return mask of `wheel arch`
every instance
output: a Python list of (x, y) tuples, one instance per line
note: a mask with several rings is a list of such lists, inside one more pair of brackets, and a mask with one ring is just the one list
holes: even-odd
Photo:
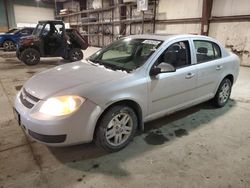
[(226, 78), (230, 80), (233, 86), (234, 80), (234, 76), (231, 74), (229, 74), (225, 76), (222, 80), (224, 80)]
[(229, 73), (230, 74), (227, 74), (223, 77), (222, 78), (220, 81), (221, 82), (218, 82), (217, 86), (216, 86), (214, 91), (214, 95), (216, 95), (217, 92), (222, 81), (226, 78), (228, 78), (231, 82), (233, 86), (234, 80), (235, 82), (233, 74)]
[(23, 47), (19, 49), (19, 50), (21, 54), (24, 50), (32, 48), (30, 49), (34, 49), (37, 50), (40, 54), (41, 56), (41, 53), (39, 47), (35, 46), (26, 46), (28, 47)]
[(14, 43), (16, 42), (11, 38), (5, 38), (3, 41), (3, 43), (7, 41), (12, 41)]
[(141, 131), (145, 130), (144, 129), (143, 119), (142, 114), (142, 110), (139, 104), (133, 100), (129, 99), (124, 99), (114, 102), (105, 108), (105, 109), (101, 114), (96, 122), (96, 125), (94, 131), (94, 136), (95, 138), (97, 128), (98, 128), (100, 121), (102, 118), (106, 113), (109, 109), (117, 105), (126, 105), (133, 109), (135, 112), (138, 118), (138, 129)]

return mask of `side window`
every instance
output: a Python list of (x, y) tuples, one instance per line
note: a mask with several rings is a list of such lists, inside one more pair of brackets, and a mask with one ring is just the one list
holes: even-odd
[(177, 68), (181, 68), (187, 66), (191, 64), (190, 49), (189, 42), (187, 41), (179, 41), (181, 42), (177, 42), (169, 46), (158, 59), (156, 63), (156, 65), (157, 65), (163, 62), (168, 63), (172, 65), (177, 69)]
[(24, 29), (20, 31), (20, 34), (25, 35), (29, 34), (27, 29)]
[(32, 34), (33, 30), (31, 27), (29, 30), (28, 28), (28, 34)]
[(50, 29), (50, 24), (46, 24), (42, 32), (42, 36), (45, 36), (49, 33), (51, 28)]
[(196, 51), (197, 63), (201, 63), (214, 60), (220, 58), (221, 56), (221, 52), (220, 47), (216, 44), (212, 42), (207, 41), (195, 40), (194, 43)]
[(61, 35), (63, 31), (63, 25), (61, 24), (56, 24), (55, 27), (57, 33)]

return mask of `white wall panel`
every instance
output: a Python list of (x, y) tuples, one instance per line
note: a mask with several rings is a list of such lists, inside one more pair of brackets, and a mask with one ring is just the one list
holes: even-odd
[(250, 15), (250, 0), (214, 0), (213, 3), (212, 16), (226, 16), (243, 15)]
[(202, 13), (202, 0), (177, 0), (179, 1), (173, 0), (160, 0), (159, 2), (158, 9), (157, 14), (158, 12), (158, 19), (175, 19), (190, 18), (194, 18), (201, 17)]
[(54, 9), (50, 8), (45, 8), (29, 6), (18, 5), (14, 5), (14, 12), (17, 25), (18, 24), (22, 24), (26, 23), (33, 24), (37, 23), (40, 20), (53, 20), (54, 18)]

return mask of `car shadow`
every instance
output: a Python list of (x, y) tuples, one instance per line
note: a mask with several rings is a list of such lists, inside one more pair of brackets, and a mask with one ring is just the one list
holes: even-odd
[(2, 68), (7, 70), (12, 69), (23, 69), (25, 67), (30, 69), (45, 68), (52, 67), (65, 64), (70, 63), (70, 62), (60, 58), (52, 58), (54, 59), (42, 58), (41, 60), (37, 65), (33, 66), (28, 66), (26, 65), (16, 58), (5, 58), (3, 62), (6, 66), (2, 67)]
[(225, 107), (217, 109), (215, 108), (208, 102), (203, 103), (196, 106), (192, 107), (150, 122), (145, 124), (145, 132), (137, 134), (134, 139), (127, 147), (120, 151), (115, 153), (108, 153), (99, 148), (92, 143), (60, 148), (54, 147), (49, 147), (50, 152), (63, 164), (69, 167), (83, 172), (98, 173), (103, 173), (112, 176), (128, 176), (129, 172), (124, 169), (122, 164), (127, 160), (133, 160), (137, 156), (152, 150), (155, 149), (155, 146), (162, 147), (167, 147), (167, 144), (171, 144), (177, 138), (181, 139), (182, 136), (187, 136), (198, 127), (204, 126), (208, 126), (208, 123), (227, 113), (236, 105), (236, 101), (230, 100)]

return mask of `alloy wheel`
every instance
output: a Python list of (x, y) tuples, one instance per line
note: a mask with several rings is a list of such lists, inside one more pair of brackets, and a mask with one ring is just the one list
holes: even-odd
[(33, 62), (37, 59), (36, 54), (35, 54), (32, 52), (26, 54), (26, 58), (27, 62), (33, 63), (31, 62)]
[(132, 132), (133, 128), (133, 121), (131, 116), (127, 113), (121, 112), (112, 118), (107, 127), (105, 134), (106, 139), (109, 144), (113, 146), (118, 146), (122, 144), (127, 141)]
[(80, 53), (76, 51), (76, 53), (75, 51), (72, 55), (72, 59), (75, 61), (80, 60), (81, 56), (81, 54)]
[(15, 44), (11, 41), (5, 41), (4, 44), (4, 49), (7, 50), (13, 50), (15, 48)]
[(220, 103), (225, 103), (228, 99), (230, 95), (230, 86), (228, 82), (225, 82), (222, 86), (220, 91), (219, 94), (219, 99)]

